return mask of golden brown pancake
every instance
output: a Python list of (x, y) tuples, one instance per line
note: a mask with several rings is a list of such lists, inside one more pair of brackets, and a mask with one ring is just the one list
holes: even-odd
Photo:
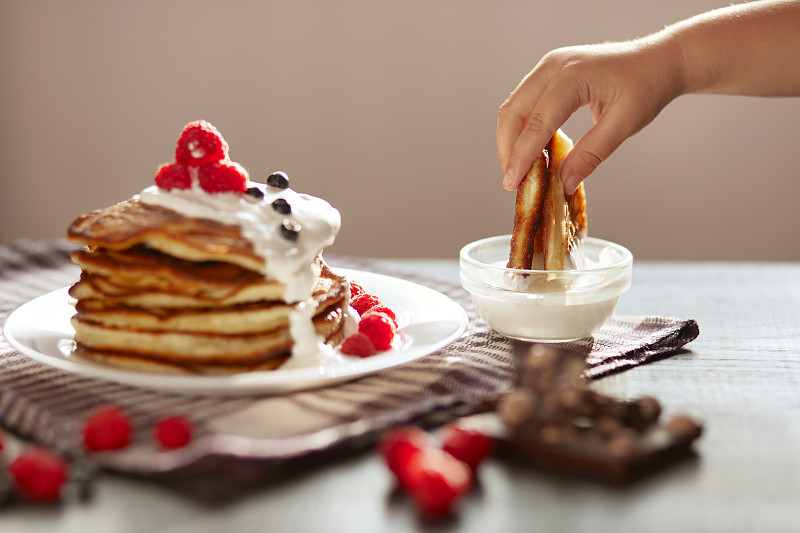
[(234, 264), (218, 261), (193, 262), (175, 258), (143, 245), (138, 245), (129, 249), (117, 251), (100, 248), (92, 250), (80, 250), (73, 252), (72, 259), (86, 274), (96, 274), (104, 278), (113, 279), (117, 285), (144, 290), (153, 290), (184, 294), (200, 297), (220, 298), (227, 297), (246, 288), (258, 287), (262, 293), (257, 299), (282, 297), (283, 285), (266, 281), (262, 274), (251, 271)]
[(572, 195), (565, 195), (559, 174), (561, 164), (574, 145), (559, 129), (552, 137), (547, 147), (533, 164), (517, 191), (514, 221), (507, 268), (526, 269), (538, 268), (534, 256), (541, 253), (542, 268), (546, 270), (564, 270), (566, 263), (566, 257), (578, 239), (585, 237), (587, 232), (586, 203), (583, 182)]
[(541, 154), (533, 164), (517, 190), (516, 197), (514, 223), (507, 267), (515, 269), (531, 269), (534, 252), (534, 244), (542, 222), (542, 210), (547, 194), (549, 183), (547, 167), (549, 155), (544, 149)]
[[(243, 334), (267, 331), (287, 325), (294, 306), (281, 301), (265, 301), (228, 306), (200, 307), (135, 307), (125, 303), (119, 303), (120, 299), (96, 298), (78, 300), (75, 306), (81, 321), (109, 327), (153, 331), (200, 332), (212, 333)], [(321, 277), (313, 297), (320, 309), (344, 299), (344, 288), (340, 282)]]
[[(79, 353), (103, 352), (116, 353), (178, 365), (204, 364), (231, 365), (256, 364), (272, 357), (289, 355), (293, 342), (287, 325), (248, 334), (232, 334), (171, 330), (142, 330), (110, 327), (81, 319), (79, 313), (72, 320)], [(336, 333), (343, 325), (342, 299), (316, 314), (313, 321), (317, 333), (326, 339)]]
[(104, 209), (91, 212), (76, 219), (68, 228), (68, 239), (85, 244), (89, 249), (102, 248), (109, 250), (125, 250), (142, 244), (177, 258), (195, 262), (224, 261), (257, 272), (263, 271), (264, 260), (256, 254), (251, 243), (243, 236), (237, 226), (227, 225), (210, 219), (187, 217), (168, 209), (143, 203), (135, 197)]
[(124, 369), (148, 372), (172, 374), (198, 373), (205, 374), (227, 374), (239, 372), (258, 370), (273, 370), (279, 367), (289, 359), (289, 354), (274, 356), (255, 364), (247, 365), (226, 364), (222, 365), (206, 364), (181, 364), (171, 363), (164, 360), (130, 354), (126, 352), (98, 351), (82, 348), (79, 355), (96, 362)]

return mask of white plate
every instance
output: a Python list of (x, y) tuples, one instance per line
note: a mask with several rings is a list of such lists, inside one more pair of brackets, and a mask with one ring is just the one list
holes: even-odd
[(74, 354), (73, 330), (69, 319), (75, 312), (66, 288), (59, 289), (34, 299), (15, 310), (4, 323), (3, 333), (10, 344), (21, 353), (42, 363), (83, 376), (145, 388), (203, 394), (277, 394), (332, 385), (412, 361), (438, 350), (460, 337), (469, 321), (466, 313), (458, 304), (437, 291), (408, 281), (369, 272), (347, 269), (336, 269), (379, 297), (396, 312), (400, 329), (392, 349), (364, 359), (351, 357), (322, 366), (256, 371), (226, 375), (166, 375), (120, 369), (95, 363)]

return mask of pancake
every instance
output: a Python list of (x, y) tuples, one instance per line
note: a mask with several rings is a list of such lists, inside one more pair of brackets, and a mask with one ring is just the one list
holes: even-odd
[[(250, 334), (235, 334), (213, 333), (172, 330), (141, 330), (110, 327), (82, 320), (79, 313), (72, 320), (79, 353), (105, 352), (181, 365), (201, 364), (232, 365), (255, 364), (273, 357), (284, 357), (290, 354), (293, 340), (288, 327), (279, 327)], [(313, 320), (316, 333), (326, 339), (338, 332), (343, 326), (342, 300), (318, 313)]]
[(565, 194), (560, 178), (560, 166), (573, 147), (573, 142), (559, 129), (552, 137), (540, 157), (536, 159), (517, 190), (514, 221), (507, 267), (524, 270), (541, 268), (553, 271), (563, 270), (567, 264), (567, 257), (587, 234), (586, 197), (582, 182), (573, 194)]
[[(510, 247), (509, 260), (506, 268), (521, 269), (528, 269), (532, 268), (534, 254), (541, 251), (541, 232), (542, 210), (547, 194), (547, 190), (550, 184), (547, 170), (549, 154), (544, 149), (542, 153), (532, 165), (524, 180), (520, 184), (516, 196), (514, 222)], [(536, 250), (535, 245), (538, 241), (540, 250)]]
[(220, 299), (229, 297), (244, 290), (251, 292), (250, 301), (261, 299), (277, 299), (283, 296), (283, 285), (272, 282), (267, 282), (262, 274), (250, 271), (233, 264), (217, 261), (194, 262), (177, 259), (142, 245), (138, 245), (126, 250), (117, 251), (100, 248), (91, 251), (79, 250), (72, 253), (72, 260), (87, 274), (97, 274), (96, 278), (114, 280), (116, 285), (139, 290), (151, 290), (190, 295), (201, 298)]
[(178, 364), (152, 358), (136, 356), (125, 352), (101, 351), (90, 350), (83, 348), (80, 353), (82, 357), (98, 363), (128, 370), (165, 374), (184, 374), (188, 373), (211, 374), (229, 374), (239, 372), (262, 370), (276, 370), (289, 359), (289, 355), (277, 356), (272, 357), (258, 363), (247, 365), (239, 365), (227, 364), (223, 365), (203, 364)]
[[(110, 350), (98, 351), (83, 347), (80, 351), (80, 355), (87, 359), (103, 364), (129, 370), (168, 374), (184, 374), (188, 373), (209, 374), (228, 374), (242, 372), (275, 370), (289, 360), (291, 356), (288, 352), (281, 354), (272, 354), (262, 359), (247, 363), (233, 363), (227, 360), (220, 364), (216, 364), (212, 361), (197, 362), (181, 361), (169, 361), (149, 355), (141, 355), (128, 352), (118, 352)], [(343, 328), (339, 329), (326, 338), (326, 344), (337, 345), (341, 343), (344, 337)]]
[[(111, 305), (118, 305), (122, 304), (135, 306), (176, 308), (189, 307), (209, 307), (214, 306), (221, 307), (265, 300), (280, 300), (281, 290), (273, 287), (243, 287), (227, 296), (217, 297), (207, 293), (200, 296), (193, 296), (189, 294), (182, 294), (181, 289), (174, 292), (143, 289), (117, 284), (109, 278), (84, 274), (79, 282), (72, 286), (69, 292), (72, 297), (78, 299), (101, 299)], [(189, 287), (183, 287), (187, 292)]]
[[(80, 321), (108, 327), (155, 331), (196, 332), (238, 334), (256, 333), (287, 326), (294, 306), (281, 301), (264, 301), (245, 304), (201, 307), (185, 306), (132, 306), (129, 298), (125, 304), (122, 298), (99, 297), (79, 299), (75, 305)], [(319, 310), (336, 303), (341, 303), (345, 296), (345, 288), (340, 278), (331, 278), (329, 271), (318, 279), (317, 286), (312, 296)], [(169, 301), (169, 295), (164, 293), (164, 299)]]
[(240, 228), (206, 218), (186, 217), (175, 211), (158, 206), (146, 204), (135, 197), (104, 209), (91, 212), (76, 219), (68, 228), (68, 239), (83, 243), (89, 248), (103, 248), (109, 250), (125, 250), (142, 244), (177, 258), (193, 262), (222, 261), (236, 265), (258, 273), (264, 269), (264, 260), (256, 254), (252, 244), (241, 233)]

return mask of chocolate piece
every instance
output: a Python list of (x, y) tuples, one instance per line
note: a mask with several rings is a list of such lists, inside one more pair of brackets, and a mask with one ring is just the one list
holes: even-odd
[(702, 432), (702, 427), (692, 419), (684, 415), (675, 415), (666, 423), (666, 429), (672, 437), (677, 439), (681, 438), (688, 439), (694, 439), (699, 437)]
[(660, 424), (661, 405), (654, 397), (644, 397), (629, 401), (621, 401), (589, 389), (582, 375), (586, 368), (584, 355), (545, 345), (534, 345), (520, 361), (517, 385), (513, 391), (498, 400), (497, 413), (504, 427), (498, 430), (495, 423), (493, 431), (498, 440), (498, 451), (532, 463), (536, 466), (614, 484), (627, 483), (692, 454), (692, 443), (701, 435), (702, 427), (688, 416), (677, 415), (664, 424)]
[(607, 446), (608, 452), (615, 457), (624, 459), (634, 457), (640, 450), (640, 442), (639, 435), (633, 430), (627, 428), (623, 428), (616, 432), (608, 439)]
[(500, 398), (497, 407), (497, 412), (507, 427), (514, 429), (519, 427), (533, 417), (536, 410), (536, 397), (531, 393), (523, 389), (518, 389)]

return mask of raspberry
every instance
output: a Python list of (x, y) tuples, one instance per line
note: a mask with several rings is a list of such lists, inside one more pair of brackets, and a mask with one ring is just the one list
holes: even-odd
[(230, 192), (243, 193), (247, 190), (246, 183), (248, 176), (247, 172), (238, 163), (230, 162), (219, 162), (217, 163), (208, 163), (203, 165), (198, 168), (198, 180), (200, 185), (203, 190), (210, 193), (223, 192)]
[(178, 141), (176, 152), (176, 162), (196, 166), (204, 163), (221, 161), (228, 158), (228, 145), (219, 132), (213, 125), (203, 119), (186, 125)]
[(347, 338), (342, 344), (340, 348), (341, 352), (345, 354), (364, 358), (374, 355), (376, 351), (371, 339), (362, 333), (355, 333)]
[(427, 432), (417, 426), (400, 426), (390, 430), (383, 435), (377, 445), (377, 450), (383, 457), (389, 470), (394, 474), (401, 487), (406, 488), (405, 476), (410, 458), (414, 454), (425, 448), (433, 447), (433, 439)]
[(129, 444), (132, 430), (132, 426), (129, 416), (120, 408), (113, 406), (106, 406), (96, 410), (86, 419), (83, 430), (83, 437), (84, 445), (91, 451), (99, 451), (116, 450), (124, 448)]
[(395, 331), (395, 327), (391, 319), (383, 313), (366, 313), (361, 319), (359, 323), (359, 332), (365, 334), (372, 342), (376, 350), (381, 351), (390, 350)]
[(442, 449), (467, 465), (474, 474), (479, 464), (491, 453), (493, 446), (493, 440), (489, 437), (475, 430), (469, 430), (460, 428), (453, 426), (446, 426), (443, 430), (443, 436)]
[(396, 315), (393, 310), (388, 307), (384, 305), (380, 304), (373, 307), (368, 310), (362, 317), (363, 318), (371, 315), (375, 313), (380, 313), (384, 315), (390, 319), (396, 329), (398, 326)]
[(377, 296), (363, 292), (351, 300), (351, 305), (360, 315), (364, 314), (371, 308), (382, 303)]
[(186, 189), (191, 188), (191, 177), (187, 166), (180, 164), (165, 164), (159, 167), (155, 180), (156, 185), (160, 188), (165, 190), (180, 189)]
[(448, 453), (438, 448), (422, 448), (411, 455), (407, 463), (405, 475), (408, 493), (415, 502), (422, 513), (433, 518), (440, 518), (449, 515), (454, 504), (470, 489), (471, 475), (468, 467)]
[(62, 457), (42, 448), (31, 448), (22, 452), (11, 464), (9, 470), (19, 491), (32, 500), (39, 501), (54, 501), (59, 499), (61, 489), (68, 479), (68, 466)]
[(349, 281), (350, 286), (350, 290), (351, 300), (363, 293), (365, 292), (363, 288), (357, 283), (353, 281)]
[(172, 449), (184, 447), (191, 441), (193, 430), (193, 425), (191, 421), (182, 416), (170, 416), (159, 421), (156, 426), (155, 431), (155, 437), (161, 446), (167, 449)]
[(2, 432), (0, 432), (0, 450), (1, 452), (4, 448), (4, 436)]

